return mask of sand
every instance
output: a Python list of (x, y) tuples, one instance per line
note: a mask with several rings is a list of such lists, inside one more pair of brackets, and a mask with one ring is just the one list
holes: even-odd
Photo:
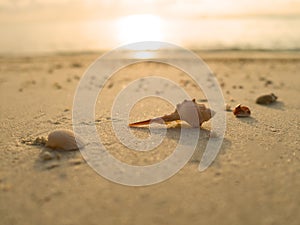
[[(71, 115), (74, 93), (81, 77), (86, 69), (99, 55), (95, 53), (85, 54), (68, 54), (25, 57), (0, 57), (0, 92), (0, 224), (7, 225), (32, 224), (60, 224), (64, 225), (79, 224), (251, 224), (300, 224), (300, 150), (299, 145), (300, 105), (299, 96), (300, 78), (297, 74), (300, 70), (300, 55), (296, 53), (280, 52), (276, 53), (258, 52), (201, 52), (200, 55), (215, 73), (222, 87), (225, 100), (233, 107), (241, 103), (248, 106), (252, 112), (251, 118), (235, 118), (231, 112), (227, 112), (227, 128), (225, 138), (220, 153), (214, 163), (204, 172), (198, 172), (199, 156), (195, 156), (186, 166), (170, 179), (155, 185), (143, 187), (130, 187), (111, 182), (98, 175), (84, 160), (79, 151), (53, 153), (49, 159), (43, 156), (45, 150), (42, 146), (30, 145), (29, 142), (39, 136), (45, 136), (51, 131), (58, 128), (72, 129)], [(176, 144), (180, 131), (179, 127), (170, 129), (162, 145), (150, 153), (133, 153), (117, 141), (111, 128), (109, 108), (115, 94), (140, 72), (162, 71), (155, 63), (136, 65), (118, 72), (124, 76), (117, 77), (105, 86), (102, 96), (105, 100), (96, 105), (97, 128), (109, 151), (118, 158), (132, 164), (143, 165), (160, 161), (169, 155)], [(173, 107), (157, 99), (149, 99), (135, 108), (129, 120), (135, 121), (172, 112)], [(201, 93), (181, 72), (168, 67), (165, 71), (198, 99), (204, 98)], [(278, 97), (278, 103), (268, 106), (257, 105), (254, 100), (262, 94), (274, 92)], [(202, 144), (197, 147), (202, 151), (209, 135), (210, 123), (203, 125), (206, 132), (201, 136)], [(137, 136), (148, 137), (147, 129), (135, 130)]]

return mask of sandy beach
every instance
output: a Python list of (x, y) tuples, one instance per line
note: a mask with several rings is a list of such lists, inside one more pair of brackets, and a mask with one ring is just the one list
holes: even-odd
[[(251, 118), (237, 118), (230, 112), (226, 113), (227, 127), (225, 137), (220, 153), (212, 165), (203, 172), (198, 172), (199, 156), (205, 147), (209, 133), (210, 123), (203, 124), (204, 132), (196, 154), (184, 168), (171, 178), (159, 184), (143, 187), (131, 187), (113, 183), (100, 176), (85, 162), (79, 151), (62, 152), (56, 150), (52, 159), (47, 160), (43, 157), (44, 147), (28, 144), (37, 137), (44, 136), (57, 128), (72, 129), (72, 110), (73, 100), (77, 85), (89, 65), (101, 55), (100, 53), (54, 54), (30, 57), (4, 56), (0, 57), (0, 134), (0, 225), (38, 225), (59, 224), (64, 225), (95, 224), (214, 224), (231, 225), (235, 224), (298, 225), (300, 220), (300, 152), (299, 143), (300, 103), (299, 99), (300, 89), (300, 54), (296, 52), (254, 52), (233, 51), (215, 52), (197, 52), (215, 74), (222, 88), (225, 101), (233, 107), (240, 103), (251, 108)], [(110, 119), (110, 108), (116, 94), (138, 74), (166, 73), (197, 99), (202, 99), (201, 91), (178, 70), (173, 68), (163, 68), (154, 63), (142, 63), (120, 70), (104, 88), (96, 108), (96, 124), (99, 134), (110, 153), (121, 160), (134, 165), (145, 165), (161, 161), (171, 153), (178, 140), (180, 128), (171, 128), (162, 144), (154, 151), (139, 153), (130, 151), (119, 142), (114, 135)], [(130, 116), (132, 122), (172, 112), (173, 106), (157, 99), (149, 99), (135, 108)], [(278, 102), (265, 107), (254, 102), (259, 95), (273, 93), (278, 96)], [(146, 137), (150, 134), (147, 129), (134, 131), (138, 137)]]

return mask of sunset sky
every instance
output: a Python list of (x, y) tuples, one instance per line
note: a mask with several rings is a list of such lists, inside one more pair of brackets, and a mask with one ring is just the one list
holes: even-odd
[(300, 0), (0, 0), (0, 21), (21, 21), (44, 20), (73, 20), (111, 18), (132, 14), (141, 13), (155, 14), (161, 16), (173, 18), (174, 17), (190, 17), (213, 16), (257, 15), (300, 15)]

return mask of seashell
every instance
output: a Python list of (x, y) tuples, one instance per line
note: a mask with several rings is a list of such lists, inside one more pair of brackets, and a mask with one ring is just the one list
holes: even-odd
[(77, 150), (83, 148), (85, 144), (84, 143), (80, 137), (76, 136), (76, 140), (74, 134), (72, 131), (68, 130), (60, 129), (62, 130), (56, 130), (52, 132), (48, 135), (48, 140), (45, 146), (53, 149), (66, 150)]
[(238, 106), (237, 105), (233, 111), (233, 114), (237, 117), (249, 117), (251, 113), (250, 109), (246, 106), (242, 106), (240, 103)]
[(143, 121), (138, 122), (129, 124), (130, 127), (136, 127), (145, 125), (149, 125), (151, 123), (166, 124), (175, 121), (183, 120), (189, 124), (193, 127), (199, 127), (201, 126), (203, 122), (208, 121), (215, 113), (215, 112), (206, 107), (204, 104), (197, 104), (194, 98), (192, 101), (188, 100), (184, 100), (181, 104), (177, 104), (176, 109), (173, 113), (160, 117)]
[(224, 106), (225, 110), (226, 111), (231, 112), (232, 110), (231, 109), (231, 105), (229, 104), (225, 104), (225, 108)]
[(272, 92), (271, 94), (265, 95), (263, 95), (257, 98), (256, 103), (258, 104), (267, 105), (272, 103), (276, 101), (277, 100), (277, 96), (275, 96)]

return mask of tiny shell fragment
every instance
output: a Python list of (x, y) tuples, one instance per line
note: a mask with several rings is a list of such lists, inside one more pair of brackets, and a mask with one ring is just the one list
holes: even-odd
[(237, 117), (249, 117), (251, 113), (250, 109), (248, 107), (244, 106), (243, 107), (240, 103), (240, 105), (236, 106), (234, 110), (233, 109), (233, 114)]
[(256, 103), (258, 104), (267, 105), (272, 103), (276, 101), (277, 100), (277, 96), (272, 93), (271, 94), (263, 95), (257, 98)]
[(76, 150), (80, 149), (84, 147), (84, 143), (81, 138), (80, 138), (76, 136), (76, 140), (75, 137), (75, 136), (73, 132), (69, 130), (65, 130), (61, 129), (63, 130), (56, 130), (52, 132), (48, 135), (48, 140), (45, 146), (53, 149), (66, 150)]
[(231, 112), (232, 111), (231, 108), (230, 104), (225, 104), (225, 111), (227, 111)]

